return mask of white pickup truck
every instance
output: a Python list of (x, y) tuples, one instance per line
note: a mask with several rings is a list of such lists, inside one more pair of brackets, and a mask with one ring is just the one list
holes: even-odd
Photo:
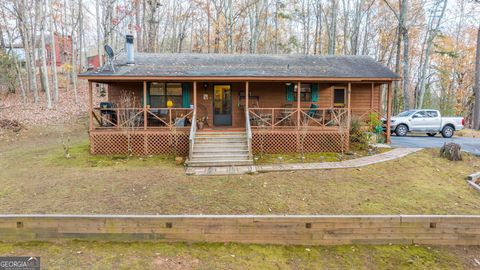
[(444, 138), (449, 138), (453, 136), (455, 131), (463, 129), (465, 121), (463, 117), (441, 117), (439, 110), (425, 109), (419, 110), (411, 110), (405, 111), (391, 118), (391, 132), (394, 132), (398, 136), (405, 136), (408, 132), (425, 133), (429, 136), (434, 136), (438, 133), (441, 133)]

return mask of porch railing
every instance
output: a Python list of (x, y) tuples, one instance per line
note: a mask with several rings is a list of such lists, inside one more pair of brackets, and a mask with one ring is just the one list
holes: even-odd
[(94, 108), (92, 114), (98, 125), (97, 129), (120, 129), (131, 128), (135, 129), (146, 128), (162, 129), (183, 128), (188, 128), (193, 122), (193, 109), (189, 108), (108, 108)]
[(249, 113), (247, 116), (248, 121), (253, 129), (306, 129), (315, 129), (344, 128), (348, 127), (348, 108), (281, 108), (249, 108)]

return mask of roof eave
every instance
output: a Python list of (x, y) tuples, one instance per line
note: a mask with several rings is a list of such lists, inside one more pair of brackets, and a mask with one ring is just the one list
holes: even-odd
[(279, 76), (129, 76), (119, 75), (115, 76), (109, 75), (85, 75), (79, 74), (78, 78), (99, 82), (120, 81), (149, 81), (154, 80), (177, 81), (254, 81), (323, 81), (328, 82), (328, 81), (351, 82), (373, 82), (384, 81), (388, 82), (401, 80), (401, 77), (319, 77)]

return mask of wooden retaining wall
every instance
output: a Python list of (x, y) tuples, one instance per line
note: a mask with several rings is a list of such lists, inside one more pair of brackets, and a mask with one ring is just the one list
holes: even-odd
[(480, 216), (423, 216), (401, 215), (369, 216), (307, 216), (218, 215), (184, 215), (160, 216), (138, 215), (134, 216), (106, 215), (0, 215), (0, 241), (24, 241), (41, 240), (46, 241), (75, 239), (117, 241), (199, 242), (229, 242), (267, 244), (323, 245), (360, 244), (420, 244), (443, 245), (480, 245)]

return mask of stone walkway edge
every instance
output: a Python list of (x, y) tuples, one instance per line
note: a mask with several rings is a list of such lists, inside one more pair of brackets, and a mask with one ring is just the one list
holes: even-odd
[(424, 148), (396, 148), (384, 153), (355, 159), (336, 162), (303, 163), (294, 163), (259, 165), (245, 166), (234, 166), (212, 167), (186, 167), (186, 175), (204, 176), (227, 175), (235, 175), (262, 172), (294, 171), (305, 170), (317, 170), (340, 169), (354, 168), (366, 166), (373, 164), (401, 158), (405, 156), (423, 149)]

